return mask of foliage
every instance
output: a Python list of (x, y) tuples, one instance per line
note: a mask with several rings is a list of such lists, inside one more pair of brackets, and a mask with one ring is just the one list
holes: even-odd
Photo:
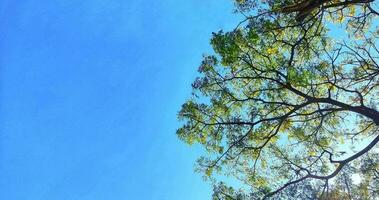
[[(222, 175), (236, 178), (244, 185), (243, 189), (237, 190), (221, 182), (215, 184), (213, 199), (336, 199), (340, 198), (361, 199), (377, 198), (379, 185), (377, 154), (372, 152), (379, 140), (379, 113), (376, 107), (378, 103), (379, 51), (376, 45), (377, 33), (370, 28), (370, 19), (376, 14), (371, 1), (346, 3), (339, 5), (342, 1), (320, 1), (322, 6), (314, 7), (301, 19), (297, 16), (305, 9), (288, 12), (283, 9), (295, 3), (291, 1), (271, 0), (264, 1), (248, 0), (238, 0), (236, 9), (247, 17), (234, 31), (213, 33), (211, 44), (216, 54), (205, 56), (199, 68), (200, 75), (193, 84), (193, 97), (183, 105), (178, 117), (185, 122), (177, 132), (178, 137), (189, 144), (198, 143), (205, 147), (209, 154), (198, 159), (198, 170), (215, 180)], [(338, 23), (353, 33), (349, 37), (339, 40), (333, 39), (326, 25), (331, 22)], [(359, 184), (352, 184), (352, 174), (361, 174), (362, 179)], [(346, 22), (332, 19), (341, 17), (350, 19)], [(330, 19), (325, 18), (326, 13)]]

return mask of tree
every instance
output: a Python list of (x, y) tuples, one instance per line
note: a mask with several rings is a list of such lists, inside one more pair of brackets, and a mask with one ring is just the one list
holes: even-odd
[[(353, 199), (355, 196), (371, 198), (377, 197), (379, 185), (378, 178), (379, 164), (374, 150), (378, 149), (379, 135), (379, 112), (377, 108), (379, 97), (379, 66), (378, 62), (379, 50), (376, 45), (377, 34), (370, 22), (377, 13), (373, 8), (373, 1), (333, 1), (313, 0), (301, 8), (298, 3), (290, 1), (266, 1), (262, 2), (245, 0), (236, 2), (237, 10), (247, 17), (235, 29), (229, 32), (220, 31), (212, 35), (211, 43), (216, 54), (205, 56), (199, 69), (200, 75), (193, 84), (193, 97), (183, 105), (178, 117), (185, 122), (177, 132), (178, 137), (189, 144), (198, 143), (205, 147), (208, 154), (198, 160), (198, 170), (214, 181), (214, 190), (213, 199), (333, 199), (345, 197)], [(339, 40), (333, 39), (325, 24), (336, 23), (344, 26), (351, 34)], [(243, 187), (239, 190), (217, 180), (222, 175), (233, 177), (241, 182)], [(363, 178), (358, 185), (351, 183), (353, 174), (361, 174)], [(341, 18), (350, 18), (344, 22)]]

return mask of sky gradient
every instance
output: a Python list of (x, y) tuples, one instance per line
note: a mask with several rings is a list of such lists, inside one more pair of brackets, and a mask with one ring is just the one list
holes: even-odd
[(201, 152), (197, 146), (190, 147), (177, 139), (175, 131), (178, 126), (176, 115), (181, 105), (190, 95), (190, 85), (194, 78), (203, 53), (210, 52), (209, 39), (212, 31), (231, 29), (237, 22), (230, 0), (193, 0), (187, 1), (165, 0), (152, 1), (140, 0), (83, 0), (79, 1), (63, 0), (38, 1), (34, 0), (0, 0), (0, 199), (7, 200), (129, 200), (133, 199), (176, 200), (201, 200), (210, 198), (211, 189), (193, 169), (194, 162)]

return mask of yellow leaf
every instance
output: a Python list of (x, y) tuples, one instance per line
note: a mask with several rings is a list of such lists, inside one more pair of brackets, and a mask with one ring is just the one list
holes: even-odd
[(212, 175), (213, 169), (211, 168), (207, 168), (205, 174), (206, 172), (206, 176), (210, 177)]
[(269, 54), (274, 54), (278, 53), (278, 49), (276, 48), (268, 48), (266, 52)]
[(350, 16), (354, 16), (355, 14), (355, 6), (351, 6), (349, 9), (349, 14)]
[(313, 151), (308, 152), (309, 156), (316, 156), (316, 152), (312, 150)]

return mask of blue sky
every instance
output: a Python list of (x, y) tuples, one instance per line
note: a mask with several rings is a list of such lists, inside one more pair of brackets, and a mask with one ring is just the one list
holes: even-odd
[(177, 139), (175, 131), (178, 126), (176, 116), (181, 104), (190, 96), (190, 85), (194, 78), (203, 53), (210, 52), (209, 39), (212, 31), (232, 28), (236, 23), (236, 16), (232, 14), (232, 4), (230, 0), (192, 0), (188, 1), (166, 0), (149, 1), (135, 0), (52, 0), (48, 1), (26, 0), (0, 0), (0, 178), (0, 199), (13, 200), (115, 200), (145, 199), (170, 200), (209, 199), (211, 189), (193, 169), (194, 160), (202, 153), (197, 147), (190, 147)]

